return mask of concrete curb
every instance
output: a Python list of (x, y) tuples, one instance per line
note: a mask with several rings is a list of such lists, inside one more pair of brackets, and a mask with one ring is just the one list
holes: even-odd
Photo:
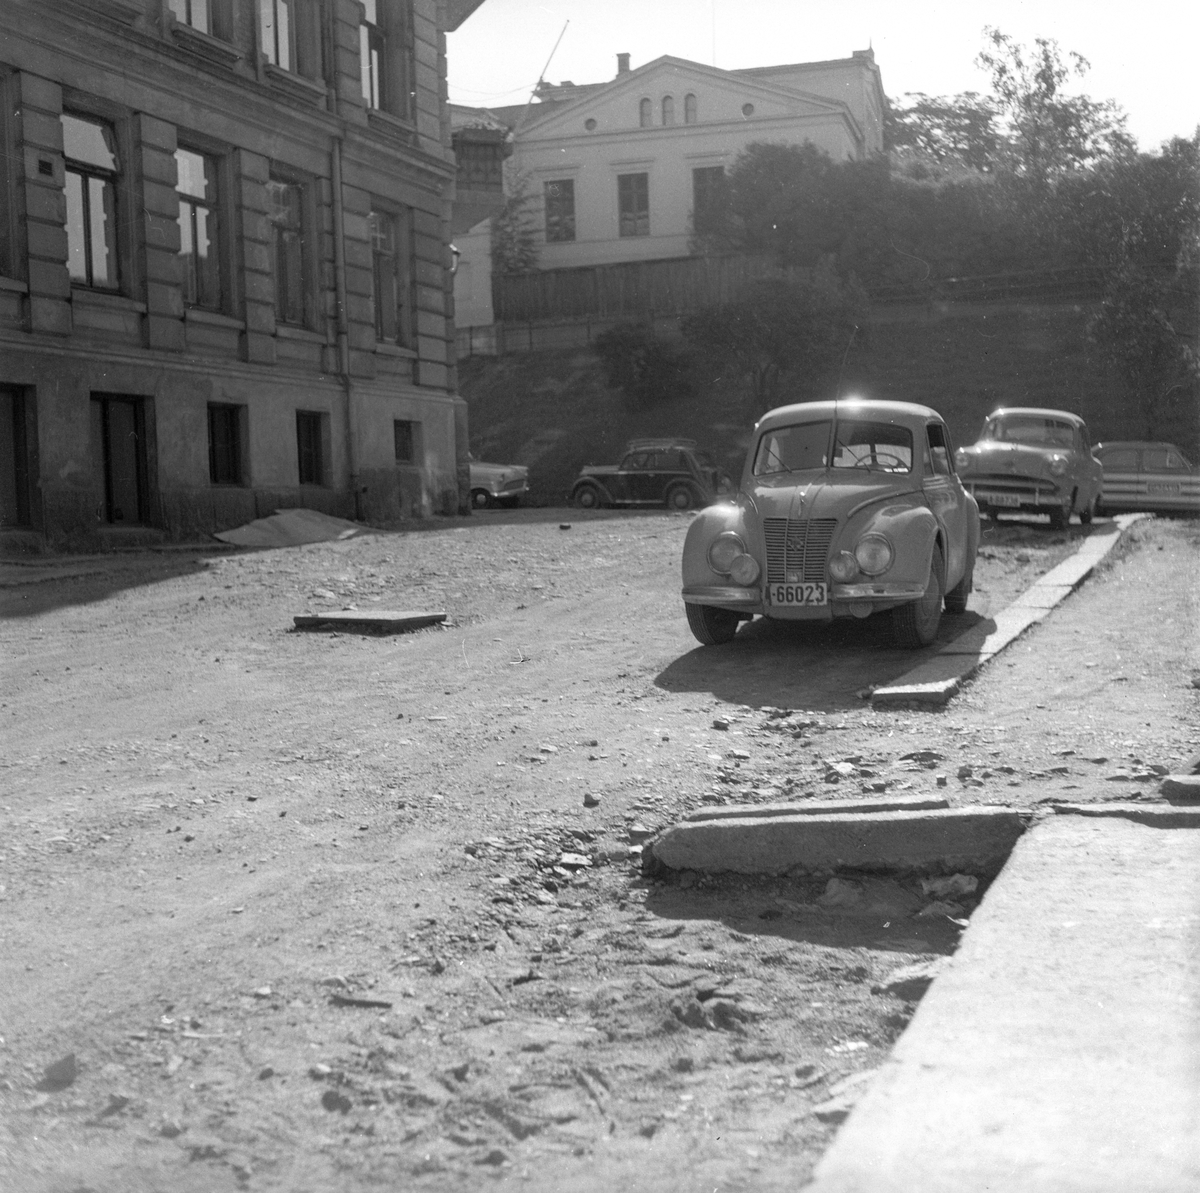
[(1150, 516), (1142, 512), (1114, 517), (1112, 525), (1089, 535), (1073, 555), (1049, 571), (1004, 610), (943, 647), (936, 656), (871, 694), (870, 701), (873, 707), (912, 706), (943, 706), (959, 689), (963, 681), (1003, 650), (1030, 627), (1043, 619), (1080, 585), (1115, 547), (1129, 526)]
[(827, 875), (846, 870), (863, 869), (891, 873), (961, 871), (988, 876), (998, 873), (1025, 829), (1029, 814), (1005, 807), (974, 807), (961, 809), (893, 810), (866, 813), (822, 812), (809, 815), (735, 816), (720, 819), (680, 822), (652, 840), (652, 860), (670, 869), (715, 873)]
[(789, 816), (807, 816), (831, 813), (854, 813), (859, 814), (892, 811), (918, 811), (950, 808), (949, 800), (943, 797), (866, 797), (859, 799), (835, 800), (808, 800), (798, 803), (776, 803), (757, 805), (733, 805), (698, 809), (683, 816), (684, 822), (709, 821), (739, 818)]

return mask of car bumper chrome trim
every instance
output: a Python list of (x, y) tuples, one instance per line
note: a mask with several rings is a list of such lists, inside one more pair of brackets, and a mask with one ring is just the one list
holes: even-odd
[(831, 599), (840, 601), (847, 600), (914, 599), (924, 596), (926, 585), (920, 582), (908, 583), (893, 582), (882, 584), (832, 584)]
[(733, 586), (699, 586), (682, 589), (683, 601), (690, 603), (732, 605), (744, 607), (758, 607), (761, 603), (761, 596), (758, 588), (744, 588)]

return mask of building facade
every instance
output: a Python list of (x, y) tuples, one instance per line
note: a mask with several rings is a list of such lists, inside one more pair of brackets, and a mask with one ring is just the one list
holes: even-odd
[(885, 97), (872, 50), (864, 50), (839, 60), (729, 71), (667, 56), (631, 71), (627, 54), (618, 55), (618, 74), (607, 83), (581, 86), (568, 83), (541, 86), (535, 104), (502, 111), (514, 129), (514, 166), (529, 195), (533, 229), (540, 242), (539, 268), (547, 269), (687, 256), (695, 214), (741, 151), (754, 142), (815, 145), (835, 160), (861, 159), (882, 152)]
[(466, 413), (456, 393), (449, 224), (456, 169), (445, 92), (444, 32), (457, 26), (482, 0), (6, 0), (0, 17), (0, 529), (76, 545), (118, 543), (152, 535), (184, 539), (295, 505), (379, 521), (457, 510), (465, 503)]

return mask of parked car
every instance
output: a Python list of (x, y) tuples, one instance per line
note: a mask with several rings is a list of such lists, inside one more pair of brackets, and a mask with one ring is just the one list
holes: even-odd
[(1164, 512), (1200, 512), (1200, 468), (1191, 464), (1178, 447), (1171, 443), (1143, 441), (1113, 441), (1096, 445), (1095, 452), (1103, 467), (1103, 484), (1101, 506), (1105, 512), (1149, 510)]
[(1052, 529), (1063, 529), (1074, 512), (1084, 524), (1090, 523), (1100, 500), (1102, 468), (1092, 454), (1085, 420), (1071, 413), (1050, 409), (1015, 407), (997, 409), (986, 418), (979, 440), (972, 446), (958, 450), (957, 468), (968, 491), (975, 497), (981, 511), (994, 517), (1001, 511), (1048, 514)]
[(477, 461), (473, 455), (469, 455), (470, 482), (470, 500), (473, 508), (480, 509), (500, 505), (518, 506), (522, 496), (528, 492), (528, 468), (524, 466), (499, 464)]
[(712, 457), (699, 448), (695, 440), (679, 438), (633, 439), (627, 444), (622, 461), (616, 465), (586, 465), (572, 485), (570, 502), (583, 510), (605, 506), (661, 506), (680, 511), (709, 504), (722, 492), (732, 490), (732, 483), (721, 475)]
[(890, 611), (896, 644), (912, 649), (932, 643), (938, 631), (943, 604), (951, 614), (966, 610), (981, 530), (978, 507), (955, 474), (950, 434), (936, 410), (910, 403), (853, 399), (784, 406), (767, 413), (756, 426), (737, 497), (702, 511), (690, 525), (683, 550), (683, 597), (690, 629), (707, 646), (732, 640), (740, 622), (759, 614), (771, 619), (821, 621)]

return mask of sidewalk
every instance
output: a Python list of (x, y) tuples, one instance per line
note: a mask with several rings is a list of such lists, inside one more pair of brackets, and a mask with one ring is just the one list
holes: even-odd
[(975, 915), (949, 968), (934, 982), (901, 1040), (822, 1160), (807, 1193), (1190, 1193), (1200, 1185), (1200, 813), (1193, 828), (1158, 828), (1121, 818), (1057, 815), (1025, 834)]

